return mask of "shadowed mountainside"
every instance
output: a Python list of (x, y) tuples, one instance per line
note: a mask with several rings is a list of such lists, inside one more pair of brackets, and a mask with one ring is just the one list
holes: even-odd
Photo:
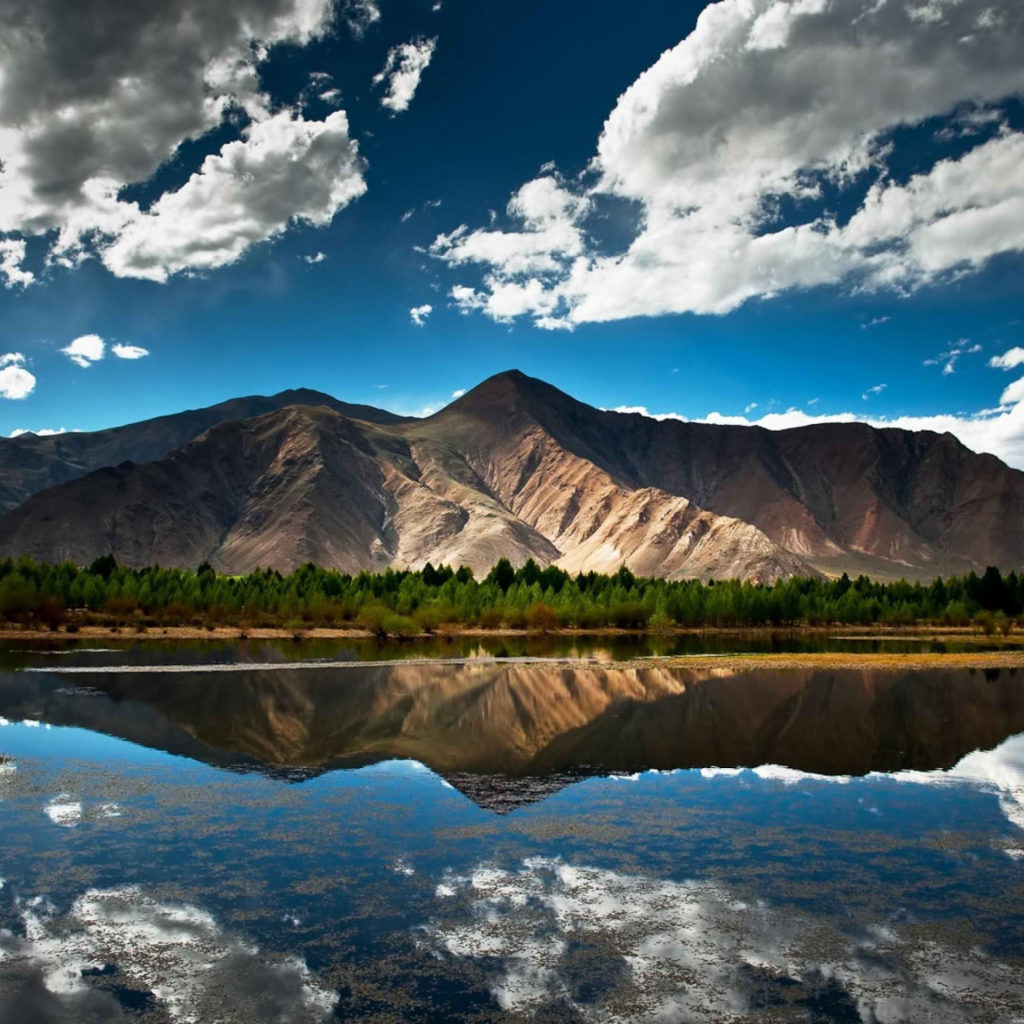
[(75, 432), (45, 436), (29, 433), (13, 438), (0, 438), (0, 513), (11, 510), (39, 491), (82, 476), (91, 471), (129, 461), (139, 463), (159, 459), (219, 423), (249, 418), (292, 405), (323, 405), (354, 418), (379, 423), (399, 424), (404, 418), (372, 407), (341, 402), (328, 395), (308, 389), (286, 390), (272, 396), (253, 396), (230, 400), (210, 407), (188, 411), (94, 432)]
[[(0, 519), (0, 550), (80, 563), (111, 551), (122, 564), (195, 565), (207, 559), (221, 572), (242, 573), (262, 564), (288, 570), (309, 560), (351, 572), (443, 562), (485, 571), (501, 557), (561, 566), (569, 571), (614, 571), (624, 563), (641, 575), (753, 578), (767, 583), (792, 574), (866, 572), (880, 578), (930, 578), (994, 564), (1006, 569), (1024, 567), (1024, 475), (991, 456), (973, 454), (950, 434), (875, 429), (863, 424), (825, 424), (783, 431), (681, 422), (596, 410), (539, 381), (512, 370), (491, 378), (429, 419), (415, 420), (341, 403), (314, 392), (283, 393), (96, 434), (33, 439), (35, 446), (79, 445), (73, 466), (68, 447), (52, 467), (37, 453), (36, 477), (68, 475), (107, 461), (115, 464), (41, 492)], [(11, 494), (35, 487), (28, 475), (14, 473), (6, 482)], [(152, 462), (117, 461), (130, 448)], [(180, 439), (194, 424), (212, 422), (196, 436)], [(0, 465), (12, 450), (0, 446)]]

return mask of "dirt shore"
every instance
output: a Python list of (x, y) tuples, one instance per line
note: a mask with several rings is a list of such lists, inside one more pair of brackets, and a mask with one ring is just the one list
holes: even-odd
[[(1007, 635), (995, 634), (986, 636), (979, 629), (970, 627), (958, 628), (925, 626), (897, 627), (836, 625), (792, 628), (727, 628), (721, 627), (638, 630), (607, 628), (592, 630), (566, 628), (545, 632), (509, 629), (491, 629), (448, 627), (406, 639), (411, 644), (426, 640), (458, 640), (462, 638), (564, 638), (596, 639), (622, 637), (667, 638), (689, 636), (705, 636), (745, 638), (770, 637), (816, 637), (837, 640), (924, 640), (944, 642), (983, 642), (987, 645), (1002, 644), (1024, 644), (1024, 629), (1016, 629)], [(296, 629), (275, 627), (241, 629), (231, 626), (208, 628), (192, 626), (148, 627), (130, 627), (82, 626), (75, 631), (24, 629), (8, 626), (0, 628), (0, 640), (74, 641), (79, 640), (190, 640), (305, 639), (370, 640), (375, 637), (370, 631), (356, 627), (347, 629), (314, 627)]]

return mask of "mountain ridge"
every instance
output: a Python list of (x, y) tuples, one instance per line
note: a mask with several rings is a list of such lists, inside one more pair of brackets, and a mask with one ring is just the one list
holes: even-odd
[[(1024, 475), (991, 456), (972, 453), (951, 435), (850, 424), (818, 424), (775, 432), (756, 427), (692, 423), (596, 409), (519, 370), (496, 374), (427, 419), (405, 418), (304, 390), (241, 399), (174, 417), (161, 438), (153, 420), (120, 428), (76, 437), (77, 463), (64, 459), (50, 475), (66, 474), (116, 453), (170, 449), (147, 461), (128, 458), (41, 490), (0, 518), (0, 550), (82, 562), (109, 551), (127, 564), (195, 565), (206, 559), (224, 572), (243, 572), (262, 564), (288, 569), (309, 560), (352, 572), (443, 561), (485, 571), (500, 557), (559, 564), (570, 571), (613, 571), (623, 564), (643, 575), (753, 578), (766, 583), (788, 575), (866, 571), (879, 577), (932, 576), (994, 565), (1009, 569), (1024, 566)], [(174, 445), (193, 422), (204, 426), (196, 436)], [(220, 415), (257, 412), (222, 421)]]

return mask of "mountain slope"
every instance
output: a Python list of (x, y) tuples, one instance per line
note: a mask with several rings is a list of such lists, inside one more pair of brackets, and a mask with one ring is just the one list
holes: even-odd
[(1009, 568), (1024, 565), (1024, 475), (992, 456), (973, 453), (950, 434), (872, 428), (865, 424), (822, 424), (777, 432), (754, 427), (692, 423), (596, 410), (542, 382), (514, 372), (491, 379), (428, 421), (461, 438), (485, 432), (489, 406), (533, 423), (562, 448), (589, 460), (627, 489), (655, 488), (685, 498), (703, 509), (755, 525), (776, 544), (824, 571), (864, 570), (876, 575), (933, 575), (994, 564)]
[(293, 406), (251, 419), (218, 425), (163, 459), (141, 465), (130, 463), (103, 469), (39, 494), (0, 520), (0, 542), (4, 550), (52, 560), (88, 561), (99, 552), (112, 552), (124, 565), (194, 565), (207, 559), (220, 571), (240, 574), (261, 565), (289, 570), (309, 561), (351, 572), (453, 554), (480, 570), (505, 553), (521, 561), (532, 556), (549, 563), (559, 552), (486, 494), (460, 493), (459, 485), (435, 471), (438, 486), (427, 486), (403, 439), (374, 424), (351, 419), (324, 407)]
[(125, 450), (156, 451), (204, 419), (242, 412), (147, 462), (124, 461), (40, 492), (0, 519), (0, 551), (83, 562), (108, 551), (127, 564), (193, 565), (208, 559), (219, 571), (239, 573), (261, 565), (287, 570), (310, 560), (349, 571), (447, 562), (486, 571), (499, 557), (559, 564), (571, 571), (613, 571), (625, 563), (636, 573), (680, 577), (745, 577), (767, 582), (792, 574), (867, 572), (878, 577), (927, 577), (995, 564), (1007, 569), (1024, 566), (1024, 475), (992, 457), (973, 454), (950, 435), (873, 429), (863, 424), (830, 424), (785, 431), (667, 421), (594, 409), (537, 380), (514, 371), (494, 376), (429, 419), (404, 419), (306, 391), (253, 399), (157, 421), (93, 435), (64, 435), (74, 446), (36, 475), (67, 475)]
[(47, 436), (25, 434), (15, 438), (0, 438), (0, 513), (11, 510), (39, 491), (81, 476), (93, 470), (126, 462), (148, 462), (160, 458), (220, 423), (249, 418), (292, 405), (326, 406), (353, 418), (381, 424), (404, 423), (405, 418), (369, 406), (349, 404), (317, 391), (299, 389), (284, 391), (272, 396), (253, 396), (95, 432), (78, 432)]

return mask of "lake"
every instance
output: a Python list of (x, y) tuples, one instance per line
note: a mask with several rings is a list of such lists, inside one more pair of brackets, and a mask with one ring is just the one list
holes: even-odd
[[(660, 640), (492, 640), (381, 648), (347, 642), (218, 644), (98, 643), (46, 647), (13, 643), (0, 651), (0, 1021), (311, 1022), (320, 1021), (1005, 1021), (1024, 1014), (1024, 676), (1011, 670), (748, 670), (618, 662), (645, 654), (763, 650), (768, 640), (688, 637)], [(836, 650), (913, 642), (781, 639), (777, 643), (831, 643)]]

